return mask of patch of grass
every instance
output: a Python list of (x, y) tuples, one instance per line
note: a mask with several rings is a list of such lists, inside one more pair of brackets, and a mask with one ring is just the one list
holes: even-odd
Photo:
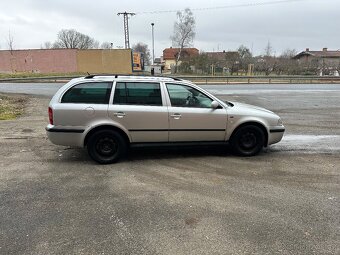
[(14, 119), (19, 116), (24, 112), (24, 107), (27, 100), (23, 97), (15, 96), (12, 97), (8, 96), (0, 95), (0, 120), (7, 120)]

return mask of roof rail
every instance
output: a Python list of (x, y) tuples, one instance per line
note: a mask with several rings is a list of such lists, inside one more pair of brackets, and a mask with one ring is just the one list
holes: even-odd
[(94, 75), (89, 75), (85, 76), (85, 79), (91, 79), (97, 76), (115, 76), (116, 79), (118, 76), (131, 76), (128, 74), (92, 74)]
[(168, 77), (171, 78), (177, 81), (182, 81), (183, 79), (176, 77)]
[(97, 75), (87, 75), (87, 77), (86, 75), (84, 79), (91, 79), (95, 77)]
[(91, 74), (93, 75), (88, 75), (83, 78), (86, 79), (91, 79), (98, 76), (115, 76), (113, 77), (118, 78), (120, 76), (134, 76), (139, 77), (156, 78), (165, 78), (172, 79), (176, 81), (182, 81), (182, 79), (177, 77), (165, 76), (153, 76), (143, 75), (127, 74)]

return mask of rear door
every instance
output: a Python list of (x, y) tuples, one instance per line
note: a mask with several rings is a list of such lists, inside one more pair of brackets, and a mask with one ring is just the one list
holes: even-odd
[(224, 141), (225, 139), (227, 123), (227, 111), (221, 106), (216, 109), (211, 108), (212, 99), (197, 89), (187, 85), (166, 83), (166, 85), (170, 100), (171, 105), (169, 108), (169, 142), (194, 141)]
[(117, 82), (114, 89), (113, 103), (109, 105), (109, 114), (110, 118), (124, 126), (128, 130), (133, 143), (146, 142), (168, 142), (168, 129), (169, 125), (168, 120), (168, 111), (167, 107), (164, 103), (164, 96), (160, 87), (160, 83), (154, 82)]

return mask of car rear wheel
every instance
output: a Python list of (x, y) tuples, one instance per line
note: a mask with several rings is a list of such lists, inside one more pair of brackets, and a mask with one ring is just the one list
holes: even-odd
[(262, 149), (264, 145), (265, 137), (264, 133), (261, 128), (258, 127), (254, 125), (248, 125), (246, 126), (240, 127), (233, 135), (231, 139), (231, 144), (233, 151), (239, 155), (244, 156), (253, 156), (259, 153), (261, 149)]
[(111, 130), (101, 130), (96, 132), (89, 138), (87, 146), (88, 153), (92, 159), (101, 164), (108, 164), (117, 162), (126, 152), (127, 148), (127, 145), (124, 139), (118, 132)]

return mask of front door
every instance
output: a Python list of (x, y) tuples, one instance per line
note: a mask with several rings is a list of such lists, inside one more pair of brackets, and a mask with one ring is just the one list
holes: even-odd
[(227, 123), (227, 111), (221, 106), (216, 109), (211, 108), (212, 99), (198, 90), (187, 85), (175, 84), (166, 84), (171, 103), (171, 107), (169, 107), (169, 142), (192, 141), (224, 141), (225, 139)]

